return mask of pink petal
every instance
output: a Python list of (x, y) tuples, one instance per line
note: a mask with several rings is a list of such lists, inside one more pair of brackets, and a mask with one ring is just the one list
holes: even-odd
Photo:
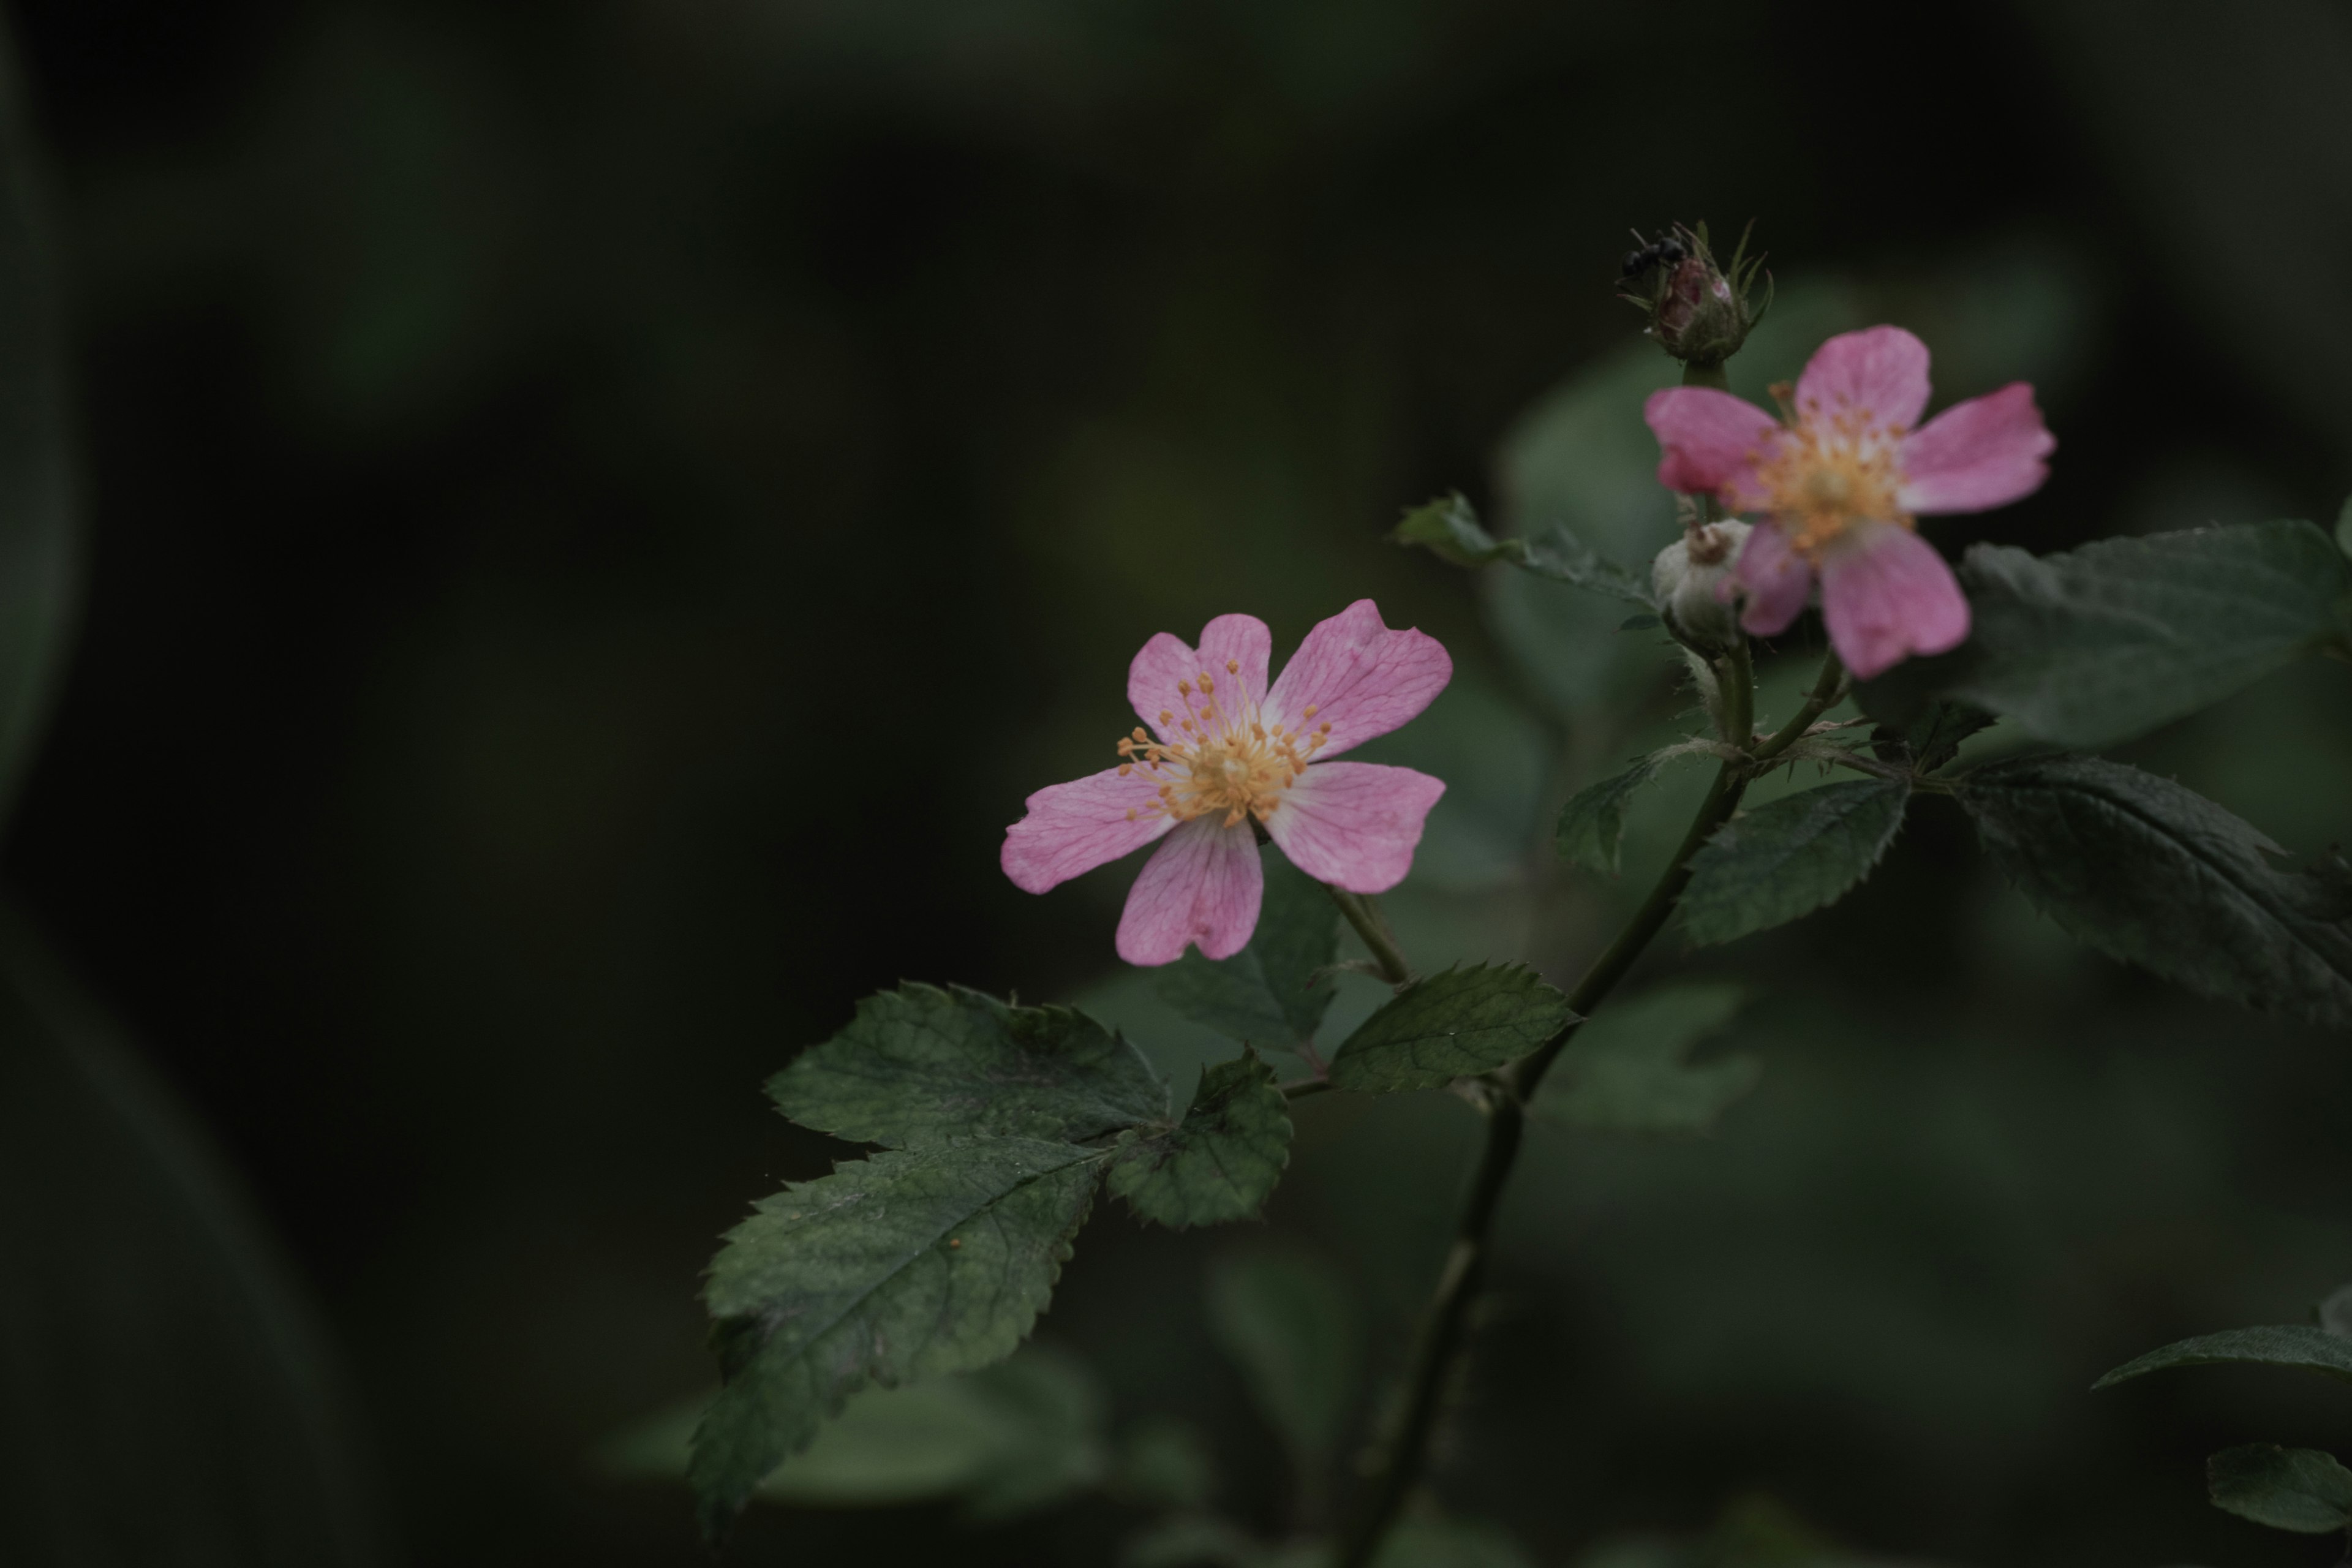
[(1428, 812), (1446, 789), (1444, 782), (1408, 768), (1357, 763), (1332, 763), (1311, 765), (1286, 793), (1265, 823), (1271, 837), (1296, 867), (1318, 880), (1358, 893), (1380, 893), (1395, 886), (1408, 873)]
[(1711, 388), (1675, 387), (1654, 392), (1644, 405), (1644, 417), (1664, 449), (1657, 478), (1665, 488), (1686, 493), (1720, 495), (1736, 510), (1754, 510), (1763, 503), (1763, 495), (1752, 474), (1759, 458), (1771, 452), (1780, 427), (1767, 413), (1727, 393)]
[(1856, 679), (1871, 679), (1910, 655), (1931, 655), (1949, 650), (1967, 638), (1970, 624), (1969, 608), (1948, 566), (1934, 547), (1909, 529), (1889, 523), (1858, 523), (1826, 554), (1822, 570), (1824, 617), (1832, 646)]
[(1265, 705), (1265, 721), (1310, 736), (1328, 729), (1322, 744), (1311, 754), (1326, 758), (1402, 726), (1424, 710), (1450, 680), (1453, 662), (1441, 643), (1415, 629), (1387, 629), (1373, 602), (1364, 598), (1311, 629), (1281, 674)]
[(1810, 595), (1813, 575), (1811, 564), (1790, 545), (1786, 535), (1775, 522), (1768, 521), (1755, 526), (1747, 538), (1729, 579), (1717, 591), (1725, 594), (1735, 583), (1746, 600), (1740, 625), (1751, 635), (1770, 637), (1785, 629), (1802, 612)]
[(1128, 694), (1135, 711), (1164, 740), (1176, 736), (1176, 721), (1161, 727), (1158, 714), (1169, 710), (1180, 722), (1187, 711), (1185, 696), (1178, 683), (1188, 680), (1194, 689), (1190, 700), (1195, 711), (1203, 704), (1199, 690), (1201, 675), (1207, 671), (1221, 689), (1228, 680), (1227, 661), (1239, 663), (1238, 678), (1251, 697), (1263, 701), (1266, 690), (1271, 637), (1265, 624), (1255, 616), (1234, 613), (1213, 619), (1203, 630), (1197, 651), (1171, 634), (1160, 633), (1151, 637), (1131, 661)]
[(1816, 412), (1831, 416), (1843, 410), (1868, 411), (1881, 429), (1898, 425), (1907, 431), (1916, 426), (1930, 397), (1928, 351), (1919, 339), (1899, 327), (1883, 325), (1831, 338), (1815, 353), (1801, 376), (1795, 395), (1799, 417), (1809, 417)]
[(1157, 781), (1139, 768), (1123, 778), (1116, 769), (1037, 791), (1027, 798), (1025, 818), (1008, 828), (1000, 863), (1011, 880), (1028, 892), (1042, 893), (1066, 880), (1126, 855), (1162, 836), (1171, 824), (1163, 812), (1144, 813), (1156, 803)]
[(1263, 876), (1255, 837), (1246, 822), (1227, 828), (1222, 816), (1205, 815), (1182, 825), (1150, 859), (1131, 889), (1117, 934), (1116, 950), (1126, 962), (1147, 967), (1172, 963), (1195, 942), (1206, 958), (1223, 959), (1242, 950), (1255, 931), (1263, 890)]
[(2030, 384), (2014, 383), (1989, 395), (1963, 402), (1944, 411), (1903, 442), (1898, 456), (1905, 479), (1897, 502), (1913, 513), (1966, 512), (1998, 508), (2034, 492), (2047, 479), (2047, 458), (2056, 443), (2044, 426)]

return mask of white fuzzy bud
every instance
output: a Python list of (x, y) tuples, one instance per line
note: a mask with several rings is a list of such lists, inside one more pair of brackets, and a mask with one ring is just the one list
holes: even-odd
[(1691, 531), (1659, 552), (1653, 567), (1653, 586), (1659, 611), (1671, 631), (1685, 644), (1709, 653), (1729, 649), (1740, 637), (1737, 606), (1719, 595), (1749, 531), (1748, 523), (1725, 520)]

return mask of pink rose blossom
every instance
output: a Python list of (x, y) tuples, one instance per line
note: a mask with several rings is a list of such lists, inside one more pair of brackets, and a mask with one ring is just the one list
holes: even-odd
[(1662, 390), (1648, 399), (1644, 416), (1664, 447), (1658, 479), (1672, 489), (1716, 495), (1728, 510), (1769, 514), (1751, 533), (1724, 589), (1744, 596), (1743, 626), (1753, 635), (1776, 635), (1802, 613), (1817, 576), (1832, 645), (1854, 675), (1867, 679), (1909, 656), (1945, 652), (1967, 638), (1969, 609), (1947, 563), (1914, 530), (1917, 515), (1986, 510), (2021, 499), (2042, 486), (2054, 444), (2024, 382), (1955, 405), (1923, 426), (1916, 424), (1930, 397), (1927, 349), (1915, 335), (1894, 326), (1880, 326), (1832, 338), (1813, 354), (1790, 396), (1785, 385), (1773, 389), (1783, 405), (1783, 422), (1722, 391), (1690, 386)]
[(1194, 942), (1209, 959), (1225, 959), (1248, 943), (1259, 912), (1263, 879), (1252, 823), (1260, 824), (1292, 863), (1315, 879), (1358, 894), (1384, 892), (1402, 879), (1444, 782), (1404, 767), (1327, 760), (1416, 717), (1449, 682), (1453, 666), (1442, 645), (1417, 630), (1389, 630), (1369, 599), (1315, 626), (1269, 690), (1270, 633), (1249, 615), (1223, 615), (1205, 626), (1197, 649), (1164, 632), (1150, 638), (1131, 662), (1128, 697), (1145, 724), (1118, 743), (1118, 766), (1031, 795), (1024, 819), (1008, 829), (1001, 858), (1004, 872), (1023, 889), (1036, 893), (1164, 837), (1130, 891), (1116, 940), (1120, 957), (1139, 966), (1171, 963)]

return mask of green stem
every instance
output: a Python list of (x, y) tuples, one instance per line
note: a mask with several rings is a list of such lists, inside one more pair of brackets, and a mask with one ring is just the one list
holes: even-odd
[(1402, 985), (1412, 980), (1412, 969), (1379, 912), (1377, 904), (1372, 898), (1327, 885), (1331, 898), (1370, 951), (1383, 978), (1392, 985)]
[[(1484, 1148), (1447, 1257), (1409, 1364), (1405, 1402), (1366, 1500), (1344, 1535), (1335, 1568), (1368, 1568), (1425, 1465), (1443, 1396), (1490, 1253), (1492, 1222), (1520, 1145), (1526, 1105), (1578, 1024), (1602, 1002), (1664, 927), (1690, 878), (1690, 858), (1738, 807), (1752, 764), (1746, 756), (1724, 761), (1675, 855), (1637, 912), (1568, 994), (1572, 1021), (1531, 1056), (1493, 1076), (1486, 1102), (1487, 1127)], [(1744, 642), (1715, 666), (1723, 701), (1722, 728), (1727, 742), (1744, 750), (1753, 742), (1753, 672)]]
[(1704, 364), (1695, 362), (1685, 362), (1682, 384), (1685, 386), (1698, 386), (1728, 391), (1727, 372), (1724, 362)]
[(1754, 746), (1753, 754), (1759, 764), (1777, 756), (1803, 736), (1821, 714), (1839, 699), (1845, 671), (1837, 654), (1832, 650), (1826, 657), (1814, 684), (1791, 721)]

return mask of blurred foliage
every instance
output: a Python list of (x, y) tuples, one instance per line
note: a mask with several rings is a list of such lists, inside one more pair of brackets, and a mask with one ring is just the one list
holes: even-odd
[[(1948, 552), (1983, 540), (2047, 553), (2105, 534), (2335, 514), (2347, 484), (2348, 18), (2316, 0), (1969, 8), (1923, 52), (1874, 7), (1696, 0), (1675, 16), (1603, 5), (844, 0), (594, 6), (36, 1), (17, 7), (37, 116), (55, 157), (93, 537), (85, 632), (7, 848), (13, 887), (239, 1163), (349, 1356), (399, 1538), (420, 1562), (698, 1563), (682, 1494), (583, 1462), (601, 1436), (708, 1384), (694, 1277), (747, 1193), (820, 1173), (839, 1150), (764, 1114), (755, 1086), (906, 974), (1085, 1004), (1134, 1031), (1187, 1104), (1196, 1067), (1232, 1049), (1110, 962), (1108, 931), (1131, 865), (1040, 901), (1002, 882), (996, 837), (1031, 788), (1101, 764), (1128, 725), (1118, 673), (1143, 637), (1247, 606), (1285, 643), (1357, 595), (1447, 640), (1461, 675), (1428, 717), (1364, 755), (1428, 768), (1452, 785), (1391, 917), (1419, 962), (1516, 955), (1558, 981), (1648, 881), (1704, 781), (1666, 772), (1625, 813), (1622, 878), (1557, 868), (1549, 838), (1571, 794), (1684, 733), (1696, 699), (1626, 607), (1514, 571), (1479, 580), (1381, 542), (1406, 509), (1458, 488), (1507, 535), (1556, 524), (1637, 567), (1672, 526), (1638, 404), (1673, 374), (1610, 297), (1628, 225), (1758, 216), (1777, 302), (1732, 372), (1755, 399), (1829, 330), (1900, 319), (1935, 350), (1938, 402), (2033, 379), (2061, 441), (2052, 486), (2024, 507), (1929, 526)], [(1823, 917), (1706, 951), (1690, 976), (1756, 997), (1707, 1050), (1766, 1064), (1709, 1138), (1649, 1141), (1532, 1131), (1490, 1305), (1435, 1479), (1446, 1506), (1523, 1542), (1458, 1561), (1566, 1563), (1633, 1530), (1654, 1564), (1845, 1561), (1798, 1526), (1708, 1536), (1726, 1502), (1760, 1488), (1869, 1555), (2025, 1564), (2305, 1561), (2203, 1501), (2204, 1456), (2251, 1440), (2326, 1446), (2341, 1432), (2334, 1390), (2254, 1373), (2085, 1392), (2099, 1371), (2182, 1335), (2281, 1318), (2342, 1279), (2352, 1239), (2340, 1042), (2201, 1003), (2074, 948), (1984, 867), (1958, 813), (1927, 800), (1863, 889)], [(1222, 1358), (1203, 1292), (1232, 1238), (1147, 1233), (1106, 1205), (1042, 1332), (1098, 1379), (1109, 1433), (1181, 1421), (1216, 1456), (1223, 1540), (1288, 1540), (1294, 1487), (1253, 1384)], [(1328, 1258), (1379, 1365), (1392, 1366), (1436, 1260), (1472, 1119), (1438, 1096), (1310, 1100), (1265, 1238)], [(2352, 838), (2352, 700), (2340, 666), (2306, 660), (2130, 748), (2299, 853)], [(732, 1561), (1103, 1563), (1151, 1518), (1112, 1490), (980, 1529), (953, 1506), (756, 1510)], [(310, 1342), (267, 1313), (219, 1321), (256, 1350), (165, 1357), (253, 1382), (211, 1394), (125, 1520), (290, 1472), (232, 1411), (289, 1409), (265, 1370)], [(59, 603), (58, 471), (14, 445), (55, 411), (32, 391), (0, 409), (0, 650)], [(141, 1164), (42, 1169), (61, 1220)], [(1792, 711), (1811, 665), (1801, 632), (1766, 668), (1765, 717)], [(1318, 1037), (1344, 1040), (1384, 993), (1342, 973)]]

